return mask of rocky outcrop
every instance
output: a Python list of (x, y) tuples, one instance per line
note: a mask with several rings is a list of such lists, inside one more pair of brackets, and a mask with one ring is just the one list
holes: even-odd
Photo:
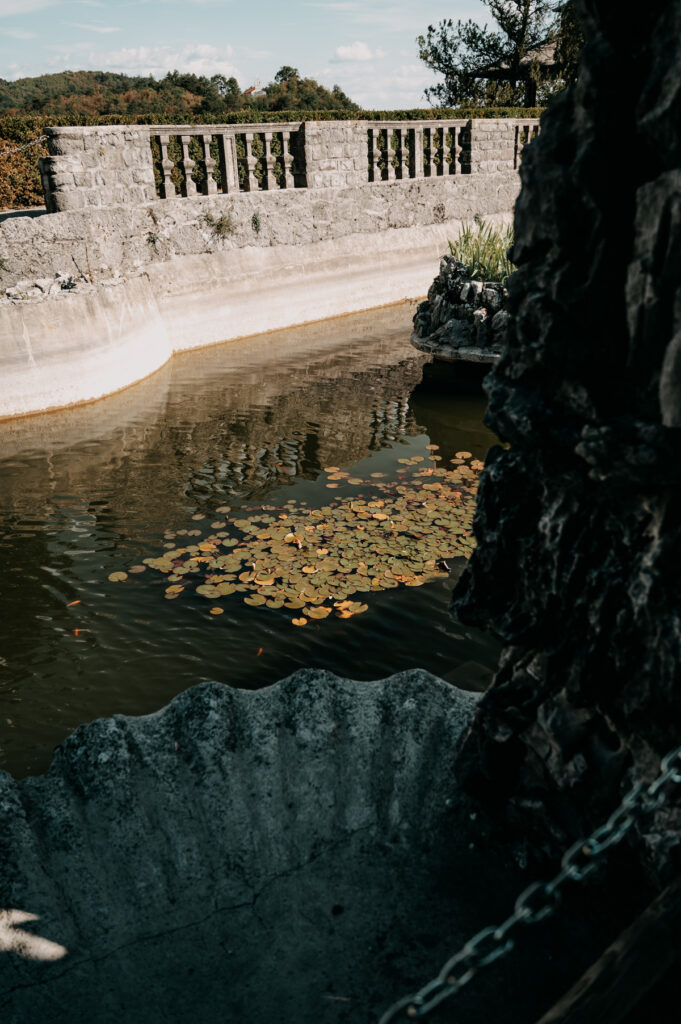
[[(495, 681), (483, 700), (464, 755), (468, 784), (497, 802), (499, 819), (514, 822), (542, 848), (551, 852), (615, 806), (627, 781), (649, 778), (667, 749), (678, 746), (681, 715), (681, 532), (679, 506), (681, 475), (681, 218), (679, 214), (681, 81), (675, 71), (681, 58), (681, 2), (651, 3), (628, 20), (608, 2), (577, 2), (587, 40), (577, 87), (553, 102), (543, 119), (541, 136), (523, 154), (521, 195), (516, 208), (513, 259), (520, 269), (509, 281), (510, 335), (505, 354), (488, 377), (489, 425), (511, 448), (492, 450), (481, 482), (475, 530), (479, 545), (454, 599), (460, 618), (495, 630), (506, 646)], [(681, 851), (681, 814), (667, 808), (638, 831), (638, 851), (657, 877), (672, 871)]]
[(471, 278), (466, 267), (453, 256), (446, 255), (441, 258), (439, 272), (428, 292), (427, 300), (419, 304), (414, 319), (412, 343), (419, 350), (434, 355), (436, 359), (447, 361), (495, 362), (500, 356), (502, 345), (509, 326), (509, 315), (506, 309), (507, 291), (500, 282), (482, 282)]

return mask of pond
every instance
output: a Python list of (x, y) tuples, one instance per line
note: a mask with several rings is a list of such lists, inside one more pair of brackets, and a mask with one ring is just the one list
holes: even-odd
[(55, 746), (77, 726), (102, 715), (151, 713), (190, 685), (208, 679), (247, 689), (263, 688), (303, 666), (322, 667), (353, 679), (372, 680), (418, 665), (466, 689), (484, 688), (500, 650), (495, 638), (454, 622), (447, 605), (468, 553), (476, 468), (495, 438), (483, 425), (484, 394), (450, 394), (423, 381), (424, 358), (409, 345), (411, 306), (401, 305), (234, 342), (177, 357), (151, 378), (119, 394), (87, 406), (0, 424), (0, 766), (19, 776), (45, 771)]

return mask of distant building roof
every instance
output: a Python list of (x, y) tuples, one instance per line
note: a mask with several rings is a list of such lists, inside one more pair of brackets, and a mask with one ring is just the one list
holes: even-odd
[[(537, 45), (528, 51), (520, 60), (521, 68), (529, 70), (532, 64), (537, 63), (545, 67), (552, 67), (556, 64), (555, 57), (556, 43), (552, 40)], [(506, 79), (510, 68), (509, 61), (501, 61), (481, 68), (474, 72), (473, 77), (479, 78)]]
[(265, 96), (266, 92), (262, 88), (262, 84), (260, 78), (255, 78), (254, 85), (246, 89), (243, 94), (245, 96), (249, 96), (252, 98), (259, 98)]

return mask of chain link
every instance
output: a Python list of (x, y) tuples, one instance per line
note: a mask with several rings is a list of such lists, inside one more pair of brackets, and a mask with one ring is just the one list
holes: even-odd
[(581, 839), (566, 850), (561, 860), (561, 869), (553, 879), (547, 882), (536, 882), (527, 887), (516, 900), (513, 913), (500, 925), (484, 928), (466, 943), (461, 950), (445, 963), (437, 976), (412, 995), (404, 997), (392, 1005), (380, 1019), (379, 1024), (388, 1024), (400, 1020), (409, 1021), (424, 1017), (443, 1001), (458, 993), (481, 970), (507, 954), (515, 947), (515, 935), (525, 927), (541, 922), (554, 914), (560, 906), (563, 888), (569, 882), (581, 883), (593, 873), (609, 849), (622, 841), (638, 820), (661, 807), (668, 799), (670, 785), (681, 785), (681, 745), (662, 758), (658, 775), (650, 784), (641, 782), (632, 787), (609, 818), (589, 836)]
[(29, 148), (47, 140), (49, 136), (43, 135), (23, 145), (6, 151), (0, 152), (0, 158), (17, 153), (21, 152)]

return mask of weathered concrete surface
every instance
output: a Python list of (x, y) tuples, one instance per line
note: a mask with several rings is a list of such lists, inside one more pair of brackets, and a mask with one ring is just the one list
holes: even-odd
[[(576, 88), (554, 101), (544, 116), (542, 136), (528, 148), (521, 167), (523, 189), (516, 208), (514, 258), (520, 269), (508, 282), (514, 323), (506, 353), (487, 379), (490, 407), (487, 423), (511, 448), (493, 450), (481, 479), (476, 527), (478, 546), (455, 598), (459, 617), (497, 632), (507, 644), (495, 682), (485, 696), (466, 756), (470, 783), (496, 802), (500, 819), (514, 822), (524, 840), (550, 852), (598, 821), (618, 803), (625, 785), (654, 775), (661, 755), (679, 744), (681, 647), (680, 410), (681, 254), (679, 104), (681, 100), (681, 1), (642, 7), (634, 20), (622, 19), (611, 3), (578, 1), (587, 42)], [(681, 856), (681, 819), (676, 798), (669, 809), (649, 818), (638, 832), (637, 852), (659, 878), (677, 871)], [(624, 139), (636, 159), (622, 161)]]
[[(42, 217), (16, 217), (0, 223), (0, 287), (5, 288), (23, 279), (55, 276), (55, 272), (93, 274), (95, 282), (178, 257), (256, 247), (309, 244), (353, 235), (368, 236), (399, 228), (455, 225), (477, 213), (487, 216), (511, 213), (520, 185), (518, 173), (514, 170), (483, 174), (365, 184), (361, 186), (273, 191), (163, 200), (141, 205), (132, 204), (57, 213)], [(225, 216), (224, 235), (217, 234), (207, 217), (214, 222)], [(259, 214), (259, 231), (253, 227), (253, 214)]]
[[(115, 1022), (269, 1024), (374, 1024), (385, 1006), (425, 982), (462, 943), (481, 928), (504, 918), (529, 878), (489, 843), (485, 819), (461, 798), (452, 764), (461, 736), (479, 699), (416, 669), (373, 683), (349, 681), (321, 671), (303, 670), (268, 689), (248, 693), (215, 683), (196, 686), (150, 717), (102, 719), (77, 730), (58, 750), (47, 775), (17, 782), (0, 772), (0, 1013), (4, 1024), (111, 1024)], [(456, 1001), (456, 1020), (462, 1024), (491, 1020), (522, 1024), (539, 1017), (603, 941), (603, 922), (582, 905), (579, 924), (567, 913), (549, 935), (541, 929), (522, 943), (521, 955), (494, 967), (494, 983), (476, 981)], [(432, 1017), (434, 1023), (452, 1020), (447, 1007)]]
[(356, 234), (324, 242), (263, 248), (228, 249), (152, 264), (132, 278), (98, 286), (83, 285), (42, 299), (0, 304), (0, 418), (65, 406), (102, 397), (138, 381), (164, 364), (175, 352), (423, 296), (432, 277), (432, 269), (458, 225), (448, 224), (428, 227), (395, 228), (370, 236)]
[[(428, 943), (449, 942), (463, 922), (447, 918), (453, 907), (440, 873), (469, 845), (451, 814), (457, 793), (450, 760), (477, 699), (418, 670), (375, 683), (358, 683), (305, 669), (276, 686), (253, 693), (214, 684), (198, 685), (152, 716), (137, 719), (120, 716), (81, 727), (57, 751), (47, 775), (17, 782), (0, 772), (0, 908), (39, 916), (33, 924), (6, 915), (0, 926), (0, 941), (15, 951), (0, 953), (0, 1014), (5, 1024), (51, 1022), (166, 1021), (374, 1021), (376, 1006), (421, 970)], [(22, 929), (55, 945), (20, 938)]]

